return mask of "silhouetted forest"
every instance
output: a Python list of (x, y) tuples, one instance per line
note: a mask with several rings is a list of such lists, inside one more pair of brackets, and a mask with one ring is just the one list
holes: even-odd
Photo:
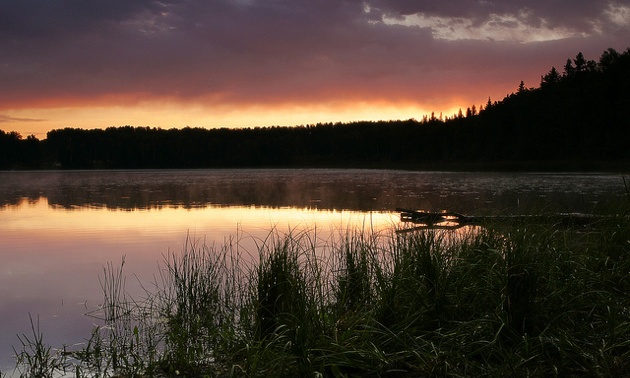
[(43, 141), (31, 136), (24, 138), (18, 133), (0, 131), (0, 169), (76, 169), (266, 167), (355, 167), (446, 168), (459, 167), (517, 169), (573, 168), (580, 169), (625, 168), (630, 156), (630, 48), (621, 53), (609, 47), (597, 61), (588, 60), (580, 53), (566, 61), (559, 71), (555, 66), (542, 76), (538, 87), (529, 88), (521, 81), (515, 92), (498, 101), (491, 100), (447, 117), (432, 115), (416, 120), (316, 124), (290, 127), (263, 127), (236, 129), (209, 129), (199, 128), (167, 129), (128, 126), (89, 130), (72, 128), (51, 130)]

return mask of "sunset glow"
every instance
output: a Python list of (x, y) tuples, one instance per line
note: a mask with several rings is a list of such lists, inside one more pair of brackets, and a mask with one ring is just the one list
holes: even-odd
[(99, 2), (58, 2), (38, 1), (5, 3), (0, 22), (0, 129), (43, 138), (48, 130), (67, 127), (96, 128), (128, 125), (166, 128), (197, 127), (248, 127), (376, 120), (419, 119), (432, 113), (451, 116), (461, 109), (499, 99), (515, 91), (521, 79), (527, 87), (535, 87), (552, 65), (560, 69), (566, 60), (581, 50), (588, 59), (596, 59), (608, 47), (624, 51), (630, 38), (629, 7), (621, 0), (562, 2), (472, 2), (394, 1), (257, 2), (225, 1), (204, 3), (148, 0)]
[(49, 205), (47, 198), (43, 197), (35, 201), (24, 201), (12, 208), (0, 209), (3, 214), (2, 228), (7, 234), (16, 235), (15, 240), (24, 240), (26, 232), (32, 236), (33, 230), (37, 230), (38, 239), (43, 240), (54, 239), (58, 242), (67, 238), (63, 230), (69, 230), (74, 235), (80, 235), (93, 240), (104, 235), (100, 242), (122, 240), (133, 240), (139, 235), (147, 233), (154, 238), (166, 237), (174, 240), (185, 239), (187, 232), (200, 238), (210, 236), (209, 240), (220, 240), (226, 236), (237, 233), (238, 228), (247, 230), (253, 237), (262, 238), (275, 228), (282, 233), (292, 228), (309, 230), (318, 227), (323, 227), (322, 231), (337, 230), (341, 233), (347, 227), (351, 228), (368, 222), (378, 230), (393, 228), (398, 219), (397, 214), (388, 212), (374, 212), (367, 215), (361, 212), (305, 209), (293, 208), (268, 208), (241, 206), (206, 206), (190, 209), (185, 209), (179, 206), (129, 211), (118, 209), (80, 207), (69, 209)]
[[(200, 105), (179, 105), (175, 103), (152, 102), (134, 106), (89, 107), (69, 108), (19, 109), (11, 111), (12, 119), (3, 121), (5, 125), (19, 124), (21, 133), (26, 136), (32, 134), (41, 139), (45, 138), (48, 131), (66, 127), (73, 127), (89, 129), (128, 125), (166, 128), (198, 127), (215, 128), (223, 127), (236, 128), (267, 126), (294, 126), (330, 122), (347, 122), (369, 120), (419, 119), (424, 115), (432, 113), (430, 109), (407, 104), (374, 104), (362, 103), (303, 106), (288, 105), (275, 107), (252, 106), (234, 107), (224, 106), (209, 110)], [(448, 109), (443, 116), (450, 116), (457, 113), (459, 108), (447, 105)]]

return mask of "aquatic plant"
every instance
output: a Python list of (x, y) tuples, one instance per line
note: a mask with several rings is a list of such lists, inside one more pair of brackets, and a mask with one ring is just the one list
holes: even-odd
[(420, 230), (404, 233), (391, 232), (376, 234), (362, 230), (346, 230), (340, 237), (322, 241), (315, 230), (291, 231), (287, 235), (275, 230), (258, 243), (257, 255), (244, 257), (237, 240), (231, 239), (219, 247), (188, 240), (183, 252), (166, 255), (157, 280), (145, 288), (146, 298), (133, 300), (125, 293), (123, 267), (106, 266), (102, 280), (104, 303), (98, 315), (102, 323), (79, 350), (64, 350), (59, 355), (44, 344), (38, 327), (33, 325), (34, 338), (22, 338), (23, 350), (16, 355), (23, 372), (47, 376), (65, 369), (79, 376), (109, 377), (114, 376), (399, 376), (404, 374), (427, 376), (543, 376), (552, 375), (617, 376), (630, 368), (630, 285), (630, 222), (626, 216), (611, 216), (587, 227), (550, 222), (534, 223), (523, 221), (449, 230)]
[(14, 351), (16, 356), (16, 369), (20, 377), (37, 377), (46, 378), (55, 376), (55, 373), (61, 372), (65, 372), (70, 366), (65, 348), (55, 349), (44, 342), (43, 334), (40, 330), (39, 317), (35, 319), (29, 314), (32, 335), (17, 335), (22, 347), (19, 350), (14, 347)]

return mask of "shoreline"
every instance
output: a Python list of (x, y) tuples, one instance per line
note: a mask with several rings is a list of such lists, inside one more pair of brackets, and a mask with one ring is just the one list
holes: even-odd
[(401, 171), (454, 172), (483, 172), (488, 173), (492, 172), (537, 173), (591, 173), (614, 174), (630, 174), (630, 161), (621, 160), (613, 161), (590, 160), (586, 161), (553, 161), (478, 161), (462, 162), (458, 161), (442, 162), (419, 162), (393, 163), (389, 162), (377, 163), (345, 164), (341, 163), (335, 164), (305, 164), (258, 166), (247, 165), (231, 166), (217, 166), (197, 167), (193, 166), (169, 167), (116, 167), (76, 168), (66, 169), (61, 167), (0, 169), (0, 172), (23, 171), (119, 171), (166, 170), (242, 170), (249, 169), (254, 170), (277, 169), (350, 169), (363, 170), (367, 169)]

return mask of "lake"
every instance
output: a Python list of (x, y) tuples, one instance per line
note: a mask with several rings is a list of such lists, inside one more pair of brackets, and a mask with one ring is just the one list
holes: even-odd
[(436, 211), (448, 210), (471, 215), (504, 214), (528, 214), (536, 212), (570, 212), (593, 213), (614, 211), (627, 196), (622, 175), (613, 174), (539, 173), (477, 173), (421, 172), (382, 170), (270, 169), (266, 170), (177, 170), (0, 172), (0, 371), (7, 372), (13, 365), (12, 346), (20, 347), (16, 334), (30, 334), (29, 314), (38, 320), (45, 342), (53, 346), (70, 345), (87, 339), (95, 320), (85, 314), (96, 309), (103, 298), (98, 278), (103, 276), (103, 267), (110, 262), (118, 267), (124, 255), (128, 290), (136, 296), (142, 293), (139, 281), (147, 284), (155, 278), (164, 255), (182, 250), (186, 241), (220, 245), (227, 241), (238, 241), (242, 248), (253, 256), (257, 255), (256, 244), (273, 230), (317, 230), (317, 236), (325, 240), (354, 227), (377, 231), (401, 227), (396, 207)]

